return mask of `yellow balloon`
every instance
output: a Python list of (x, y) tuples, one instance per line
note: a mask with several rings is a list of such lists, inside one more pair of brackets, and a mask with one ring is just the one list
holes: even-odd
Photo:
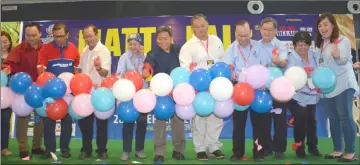
[(150, 82), (152, 78), (152, 75), (148, 76), (145, 80), (147, 81), (145, 82)]

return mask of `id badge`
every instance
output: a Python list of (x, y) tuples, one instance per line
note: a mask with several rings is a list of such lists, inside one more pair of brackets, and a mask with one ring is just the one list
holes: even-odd
[(214, 65), (214, 60), (207, 60), (207, 63), (208, 67), (212, 67), (210, 66)]
[(307, 80), (308, 87), (312, 90), (316, 88), (313, 83), (312, 78), (308, 78), (308, 82)]
[(323, 65), (324, 61), (324, 60), (322, 56), (319, 60), (319, 65)]

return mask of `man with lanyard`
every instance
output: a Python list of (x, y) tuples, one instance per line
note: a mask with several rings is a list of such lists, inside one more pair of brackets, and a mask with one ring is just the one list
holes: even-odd
[[(154, 75), (158, 73), (165, 73), (170, 75), (171, 71), (175, 68), (180, 66), (179, 61), (179, 48), (173, 44), (171, 44), (172, 39), (172, 32), (169, 26), (162, 26), (157, 28), (156, 33), (157, 46), (148, 53), (145, 60), (143, 69), (142, 74), (144, 78)], [(175, 114), (170, 120), (172, 135), (172, 143), (174, 147), (172, 157), (177, 160), (185, 160), (184, 154), (186, 142), (185, 139), (184, 121)], [(166, 146), (166, 120), (155, 119), (155, 135), (154, 139), (155, 147), (155, 153), (154, 162), (163, 162)]]
[[(201, 68), (208, 69), (216, 62), (220, 61), (224, 53), (223, 43), (221, 41), (217, 36), (208, 34), (208, 22), (205, 16), (201, 14), (198, 14), (193, 16), (191, 20), (191, 24), (194, 35), (190, 40), (185, 43), (180, 52), (179, 58), (180, 60), (180, 65), (189, 69), (189, 70), (193, 70), (195, 68)], [(223, 127), (223, 119), (218, 118), (213, 114), (206, 117), (202, 117), (197, 115), (192, 121), (193, 127), (193, 140), (198, 160), (208, 160), (207, 150), (211, 153), (218, 159), (222, 159), (225, 157), (220, 148), (222, 145), (219, 140), (219, 137)]]
[[(267, 62), (264, 56), (269, 56), (267, 51), (256, 41), (250, 39), (251, 37), (251, 29), (249, 24), (246, 20), (242, 20), (237, 22), (235, 26), (235, 35), (236, 39), (227, 49), (223, 61), (229, 64), (233, 70), (233, 76), (232, 78), (235, 84), (239, 74), (245, 69), (252, 66), (257, 64), (261, 64), (266, 65)], [(233, 154), (230, 159), (231, 161), (248, 160), (244, 157), (245, 151), (245, 134), (246, 122), (249, 109), (243, 111), (239, 111), (235, 110), (233, 114)], [(267, 140), (263, 130), (263, 126), (268, 125), (264, 121), (267, 116), (260, 115), (250, 109), (251, 120), (253, 127), (253, 137), (254, 141), (258, 140), (260, 143)], [(255, 161), (263, 161), (263, 150), (258, 150), (255, 143), (253, 151)]]
[[(64, 72), (75, 73), (75, 67), (78, 67), (80, 58), (79, 53), (75, 45), (68, 41), (69, 34), (68, 27), (63, 23), (56, 23), (53, 28), (53, 33), (54, 41), (47, 44), (43, 46), (39, 53), (38, 62), (38, 67), (37, 65), (39, 75), (45, 71), (50, 72), (57, 76)], [(44, 122), (44, 142), (46, 149), (44, 154), (44, 158), (50, 158), (51, 156), (50, 152), (55, 153), (56, 151), (56, 138), (55, 133), (56, 121), (45, 117)], [(67, 114), (61, 121), (61, 126), (60, 147), (62, 154), (62, 158), (67, 158), (71, 157), (69, 145), (70, 144), (72, 129), (72, 118)]]
[[(32, 77), (33, 81), (36, 81), (38, 74), (36, 68), (38, 57), (39, 52), (42, 47), (41, 36), (41, 32), (40, 25), (36, 23), (32, 23), (25, 25), (25, 41), (14, 48), (13, 48), (11, 52), (7, 58), (3, 63), (2, 68), (7, 68), (5, 73), (11, 75), (20, 72), (26, 72)], [(30, 119), (30, 115), (25, 117), (17, 117), (16, 132), (16, 137), (18, 142), (19, 148), (19, 155), (22, 159), (27, 160), (31, 159), (28, 149), (28, 134), (27, 136), (28, 128), (28, 124)], [(32, 154), (38, 154), (40, 155), (44, 153), (43, 149), (41, 149), (43, 134), (43, 119), (36, 115), (36, 119), (35, 124), (33, 130), (33, 135)]]
[[(109, 50), (99, 41), (98, 34), (98, 28), (94, 25), (87, 25), (83, 30), (83, 37), (87, 45), (84, 49), (81, 56), (80, 61), (79, 67), (81, 70), (81, 72), (89, 76), (95, 85), (100, 85), (103, 79), (109, 75), (111, 67), (111, 56)], [(97, 130), (96, 134), (97, 152), (99, 159), (108, 159), (107, 151), (106, 147), (108, 138), (108, 120), (102, 120), (95, 117), (93, 113), (91, 115), (80, 120), (79, 121), (79, 125), (82, 135), (82, 144), (81, 153), (79, 156), (80, 159), (85, 159), (91, 157), (92, 153), (92, 146), (94, 118), (96, 118), (96, 126)]]
[[(266, 144), (261, 144), (264, 148), (265, 156), (272, 155), (274, 149), (275, 153), (275, 157), (278, 159), (284, 159), (284, 153), (286, 149), (287, 141), (287, 131), (286, 116), (287, 112), (286, 103), (279, 103), (274, 100), (273, 105), (273, 109), (280, 108), (281, 110), (281, 114), (269, 113), (262, 114), (269, 116), (269, 127), (270, 128), (266, 129), (267, 133), (268, 141)], [(263, 39), (259, 41), (263, 46), (269, 53), (268, 62), (269, 60), (268, 66), (279, 67), (284, 71), (287, 65), (287, 59), (288, 51), (285, 45), (281, 43), (281, 41), (276, 38), (277, 24), (276, 20), (270, 17), (266, 17), (268, 18), (263, 19), (260, 26), (260, 32)], [(274, 118), (274, 139), (271, 135), (272, 122)]]

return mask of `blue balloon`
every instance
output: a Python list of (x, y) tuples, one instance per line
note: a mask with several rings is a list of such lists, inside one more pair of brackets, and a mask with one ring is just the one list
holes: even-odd
[(133, 104), (133, 100), (129, 100), (131, 101), (121, 102), (120, 103), (116, 109), (119, 119), (123, 121), (125, 123), (134, 123), (138, 118), (140, 114), (135, 108)]
[(72, 103), (70, 101), (69, 108), (68, 107), (69, 111), (68, 112), (70, 116), (75, 120), (80, 120), (84, 118), (84, 117), (79, 116), (74, 112), (72, 107)]
[(64, 97), (65, 94), (67, 89), (65, 82), (62, 79), (55, 77), (50, 79), (45, 83), (43, 94), (44, 94), (44, 97), (50, 97), (56, 99), (58, 99)]
[(16, 93), (20, 94), (24, 94), (27, 88), (31, 86), (33, 82), (31, 76), (28, 74), (24, 72), (21, 72), (17, 73), (10, 78), (9, 87), (10, 85), (11, 90), (15, 92)]
[(93, 106), (97, 111), (102, 112), (106, 112), (110, 110), (115, 104), (115, 98), (113, 95), (112, 91), (109, 89), (104, 87), (100, 87), (95, 90), (94, 91), (91, 95), (91, 102)]
[(36, 108), (35, 110), (38, 115), (42, 117), (47, 117), (46, 110), (47, 109), (43, 106)]
[(2, 70), (1, 72), (1, 78), (0, 76), (1, 80), (1, 86), (7, 86), (8, 81), (8, 77), (7, 76)]
[(336, 87), (336, 82), (332, 87), (324, 89), (322, 89), (319, 91), (323, 94), (328, 94), (334, 91)]
[(212, 80), (210, 73), (208, 70), (201, 68), (193, 71), (190, 76), (190, 83), (194, 88), (196, 90), (200, 92), (204, 91), (208, 89)]
[(179, 84), (184, 83), (189, 83), (190, 81), (190, 73), (186, 68), (182, 67), (178, 67), (174, 69), (173, 69), (170, 74), (170, 78), (171, 77), (173, 81), (174, 87)]
[(243, 111), (247, 110), (250, 106), (251, 105), (242, 106), (235, 103), (235, 106), (234, 107), (236, 111)]
[(34, 108), (38, 108), (42, 106), (45, 99), (43, 96), (43, 88), (40, 86), (35, 84), (33, 85), (32, 85), (26, 90), (24, 94), (24, 98), (27, 104), (32, 107)]
[(328, 67), (317, 67), (313, 72), (311, 78), (312, 76), (312, 80), (315, 87), (322, 89), (331, 89), (336, 82), (336, 75), (334, 71)]
[(269, 67), (267, 68), (269, 72), (269, 80), (267, 81), (266, 88), (269, 89), (270, 89), (270, 86), (273, 80), (279, 77), (283, 76), (283, 73), (281, 69), (277, 67)]
[(194, 100), (192, 104), (193, 104), (194, 109), (197, 115), (202, 116), (206, 116), (210, 115), (214, 111), (216, 103), (216, 100), (207, 92), (201, 92), (196, 95)]
[(167, 120), (173, 116), (175, 112), (175, 104), (173, 100), (168, 96), (157, 96), (156, 105), (153, 111), (153, 113), (157, 119), (162, 120)]
[(215, 63), (210, 69), (210, 71), (212, 78), (213, 79), (214, 79), (218, 77), (224, 77), (229, 79), (230, 81), (232, 76), (232, 71), (229, 65), (223, 62), (219, 62)]
[(272, 97), (269, 93), (269, 92), (262, 90), (255, 90), (255, 96), (254, 100), (250, 105), (251, 109), (256, 112), (259, 113), (264, 113), (270, 111), (270, 110), (272, 107), (273, 101)]

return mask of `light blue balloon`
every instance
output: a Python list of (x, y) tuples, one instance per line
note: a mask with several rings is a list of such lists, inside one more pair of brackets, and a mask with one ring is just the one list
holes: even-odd
[(234, 105), (236, 111), (243, 111), (247, 110), (250, 106), (251, 105), (242, 106), (235, 103), (235, 107)]
[(334, 71), (328, 67), (317, 67), (313, 72), (311, 78), (312, 76), (312, 80), (315, 87), (322, 89), (331, 89), (336, 83), (336, 75)]
[(336, 82), (332, 87), (324, 89), (321, 89), (320, 93), (321, 92), (323, 94), (328, 94), (334, 91), (336, 87)]
[(36, 113), (40, 116), (43, 117), (47, 117), (46, 110), (47, 109), (43, 106), (40, 107), (35, 109)]
[(69, 111), (68, 112), (71, 117), (75, 120), (80, 120), (84, 118), (85, 117), (78, 116), (78, 115), (74, 113), (72, 106), (72, 104), (70, 101), (69, 108), (68, 107)]
[(112, 91), (110, 89), (103, 87), (99, 87), (101, 88), (97, 88), (91, 95), (91, 102), (93, 106), (97, 111), (102, 112), (106, 112), (108, 111), (114, 106), (115, 102), (115, 98), (113, 95)]
[(170, 78), (171, 77), (173, 81), (174, 87), (179, 84), (184, 83), (189, 83), (190, 81), (190, 73), (186, 68), (182, 67), (178, 67), (174, 69), (173, 69), (170, 74)]
[(214, 111), (216, 103), (216, 100), (207, 92), (201, 92), (196, 95), (194, 100), (192, 104), (193, 104), (194, 109), (197, 115), (202, 116), (206, 116), (210, 115)]
[(1, 80), (1, 86), (7, 86), (8, 82), (8, 78), (6, 74), (2, 71), (1, 72), (1, 78), (0, 76)]
[(267, 68), (269, 72), (269, 78), (266, 84), (266, 88), (269, 89), (270, 89), (270, 86), (273, 80), (279, 77), (283, 76), (283, 73), (281, 69), (277, 67), (269, 67)]

